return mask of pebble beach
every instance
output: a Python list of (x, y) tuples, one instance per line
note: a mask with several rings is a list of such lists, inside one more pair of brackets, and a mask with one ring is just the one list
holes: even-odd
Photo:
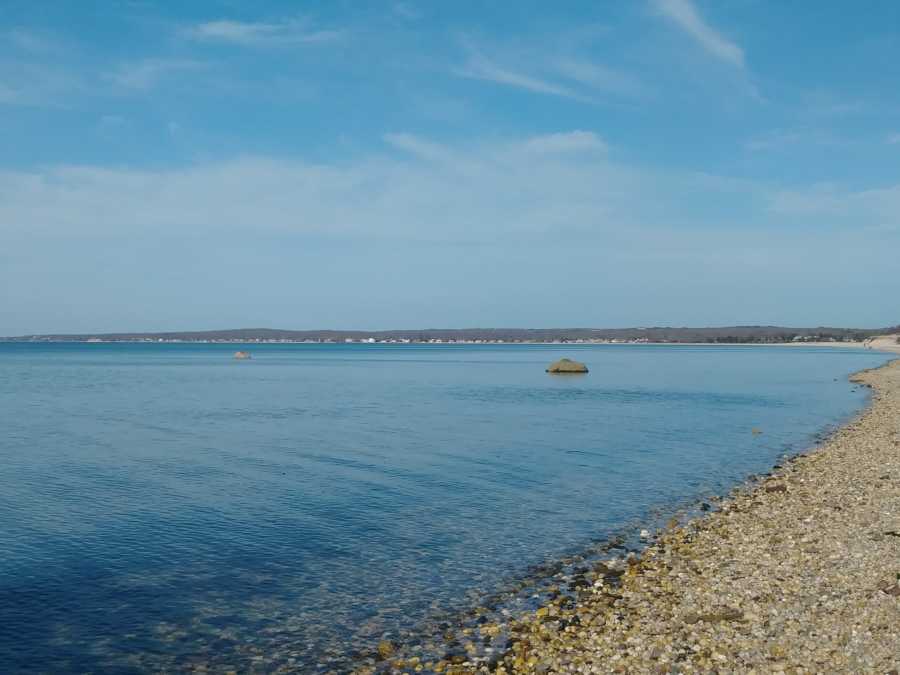
[[(445, 658), (428, 659), (390, 641), (377, 645), (378, 663), (360, 667), (356, 672), (521, 673), (698, 673), (721, 672), (760, 673), (897, 673), (900, 666), (900, 359), (879, 368), (855, 374), (852, 381), (872, 389), (872, 402), (855, 420), (838, 430), (820, 447), (785, 461), (713, 504), (709, 513), (685, 523), (673, 521), (661, 531), (643, 533), (648, 545), (641, 551), (594, 561), (574, 569), (539, 609), (502, 621), (486, 620), (454, 637)], [(877, 347), (897, 351), (893, 340)]]

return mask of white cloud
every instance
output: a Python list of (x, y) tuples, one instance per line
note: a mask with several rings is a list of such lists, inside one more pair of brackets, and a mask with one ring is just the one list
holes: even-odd
[(392, 9), (395, 14), (407, 20), (417, 20), (421, 18), (423, 14), (420, 8), (409, 2), (397, 1), (392, 5)]
[(440, 144), (423, 139), (408, 133), (389, 133), (384, 135), (384, 139), (389, 145), (425, 160), (432, 161), (445, 161), (454, 157), (453, 153)]
[(781, 150), (788, 146), (794, 145), (801, 142), (804, 137), (802, 132), (791, 130), (777, 130), (756, 136), (746, 141), (744, 144), (745, 149), (755, 152), (773, 150)]
[(708, 52), (717, 58), (738, 67), (743, 67), (745, 62), (744, 53), (740, 46), (729, 40), (704, 20), (691, 0), (654, 0), (655, 6), (659, 12), (689, 35)]
[(15, 28), (6, 32), (4, 36), (14, 47), (23, 51), (39, 54), (54, 51), (57, 46), (55, 42), (45, 35), (32, 31), (21, 28)]
[(853, 190), (835, 183), (821, 183), (806, 187), (777, 191), (772, 194), (769, 208), (772, 213), (812, 222), (819, 226), (851, 226), (855, 232), (865, 229), (883, 231), (900, 231), (900, 183), (872, 189)]
[(314, 44), (334, 41), (342, 36), (342, 31), (312, 29), (308, 21), (301, 19), (293, 19), (276, 22), (245, 22), (223, 19), (201, 23), (185, 29), (183, 33), (186, 37), (199, 41), (229, 43), (247, 46), (282, 46), (304, 44)]
[(122, 64), (108, 76), (114, 84), (125, 89), (140, 90), (147, 90), (153, 88), (165, 77), (180, 72), (202, 70), (208, 66), (201, 61), (182, 59), (145, 59), (140, 61)]
[(578, 59), (566, 58), (556, 62), (555, 67), (559, 74), (564, 77), (596, 90), (638, 98), (642, 98), (648, 96), (650, 92), (649, 88), (636, 78), (626, 73), (604, 65)]
[(55, 65), (46, 65), (15, 60), (0, 62), (0, 105), (32, 106), (43, 107), (65, 107), (70, 96), (87, 90), (83, 74)]
[(178, 233), (251, 236), (255, 232), (317, 233), (415, 238), (446, 241), (494, 240), (515, 235), (582, 232), (594, 237), (638, 222), (689, 220), (684, 194), (711, 193), (710, 185), (685, 175), (666, 178), (609, 162), (602, 139), (587, 130), (511, 140), (446, 144), (400, 132), (384, 137), (391, 152), (370, 154), (349, 163), (316, 163), (251, 157), (165, 170), (110, 169), (93, 166), (59, 166), (39, 170), (0, 172), (0, 233), (24, 235), (31, 233), (124, 236)]
[(577, 94), (567, 87), (552, 82), (516, 69), (503, 66), (495, 62), (481, 54), (470, 50), (469, 57), (464, 67), (455, 71), (458, 76), (492, 82), (541, 94), (560, 96), (570, 98), (579, 98)]
[(612, 161), (601, 137), (586, 129), (514, 139), (445, 144), (404, 132), (385, 135), (385, 151), (361, 156), (351, 162), (318, 162), (251, 157), (158, 170), (70, 166), (0, 172), (0, 238), (73, 235), (117, 237), (173, 235), (247, 237), (269, 233), (310, 233), (354, 237), (367, 236), (438, 241), (504, 241), (512, 237), (585, 237), (602, 241), (634, 228), (678, 234), (730, 230), (771, 232), (826, 224), (853, 232), (860, 227), (896, 228), (900, 221), (900, 185), (856, 192), (832, 184), (785, 190), (750, 181), (679, 171), (654, 171)]
[(646, 98), (651, 90), (637, 78), (626, 72), (602, 64), (579, 58), (570, 54), (559, 56), (560, 48), (552, 46), (540, 48), (533, 45), (483, 49), (469, 39), (464, 38), (462, 44), (467, 57), (464, 66), (453, 71), (459, 76), (491, 82), (539, 94), (563, 97), (586, 103), (599, 103), (598, 95), (639, 99)]
[(575, 152), (606, 152), (608, 148), (607, 144), (593, 132), (576, 130), (571, 132), (551, 134), (533, 137), (524, 142), (522, 146), (525, 150), (538, 154), (549, 154)]

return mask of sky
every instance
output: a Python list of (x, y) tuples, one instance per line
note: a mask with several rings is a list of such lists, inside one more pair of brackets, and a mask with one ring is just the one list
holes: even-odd
[(586, 1), (326, 2), (203, 0), (188, 3), (112, 0), (0, 0), (0, 335), (70, 332), (181, 330), (250, 327), (366, 329), (446, 327), (596, 327), (760, 324), (882, 327), (900, 323), (900, 2), (638, 0), (622, 3)]

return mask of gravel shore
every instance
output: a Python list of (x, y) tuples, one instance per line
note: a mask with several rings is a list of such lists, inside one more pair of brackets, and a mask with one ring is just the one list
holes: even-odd
[(839, 430), (820, 448), (775, 467), (773, 473), (723, 499), (710, 514), (682, 526), (672, 523), (638, 556), (596, 563), (575, 572), (570, 588), (536, 611), (503, 624), (484, 623), (453, 657), (429, 663), (394, 652), (393, 645), (382, 645), (382, 672), (501, 673), (656, 673), (677, 672), (806, 673), (810, 672), (897, 673), (900, 666), (900, 363), (899, 359), (883, 367), (855, 375), (854, 381), (873, 388), (873, 402), (856, 420)]

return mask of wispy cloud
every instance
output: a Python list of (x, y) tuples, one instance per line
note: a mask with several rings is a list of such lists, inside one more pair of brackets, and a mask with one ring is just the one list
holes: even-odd
[(561, 76), (598, 91), (625, 95), (631, 97), (642, 98), (650, 95), (650, 89), (636, 77), (622, 71), (600, 64), (584, 60), (565, 58), (555, 62), (554, 66)]
[(74, 95), (85, 92), (88, 88), (83, 73), (59, 66), (11, 60), (0, 62), (0, 105), (63, 108), (67, 106)]
[(140, 61), (122, 64), (107, 77), (116, 85), (125, 89), (143, 91), (150, 89), (157, 85), (163, 78), (179, 72), (196, 71), (206, 68), (207, 64), (201, 61), (182, 59), (145, 59)]
[(579, 98), (577, 94), (569, 88), (532, 74), (527, 73), (521, 70), (501, 65), (473, 49), (469, 49), (468, 59), (465, 66), (455, 71), (459, 76), (486, 81), (521, 89), (535, 93), (573, 98)]
[(834, 148), (849, 147), (859, 143), (852, 138), (840, 135), (826, 128), (798, 128), (794, 129), (777, 129), (752, 137), (744, 143), (744, 149), (754, 152), (767, 151), (780, 151), (792, 146), (802, 145), (806, 148), (815, 147), (829, 147)]
[(406, 152), (426, 161), (445, 161), (455, 156), (449, 150), (440, 144), (419, 137), (408, 133), (388, 133), (383, 136), (384, 141), (395, 148)]
[(464, 65), (452, 71), (458, 76), (489, 82), (537, 94), (561, 97), (585, 103), (596, 104), (609, 99), (643, 99), (651, 94), (650, 88), (630, 73), (578, 56), (570, 47), (551, 42), (543, 46), (529, 45), (483, 46), (465, 37), (461, 42), (466, 58)]
[(708, 52), (717, 58), (738, 67), (743, 68), (745, 64), (744, 52), (740, 46), (726, 38), (703, 18), (691, 0), (654, 0), (654, 5), (661, 14), (690, 36), (702, 47)]
[(245, 46), (283, 46), (332, 42), (343, 35), (343, 31), (314, 29), (307, 19), (290, 19), (274, 22), (244, 22), (224, 19), (200, 23), (182, 30), (183, 35), (196, 41), (207, 42), (229, 43)]
[(405, 2), (401, 0), (393, 3), (392, 8), (393, 12), (404, 19), (413, 21), (421, 18), (423, 14), (420, 8), (409, 2)]
[[(345, 164), (251, 158), (161, 170), (113, 169), (94, 166), (59, 166), (28, 172), (0, 172), (0, 236), (76, 231), (116, 237), (141, 232), (164, 233), (242, 231), (316, 233), (428, 238), (434, 240), (494, 240), (512, 233), (542, 233), (583, 230), (594, 236), (600, 231), (640, 219), (652, 223), (658, 213), (678, 214), (687, 187), (678, 179), (674, 182), (611, 163), (601, 138), (589, 130), (577, 130), (508, 140), (444, 143), (406, 133), (393, 133), (383, 139), (400, 153), (374, 153)], [(653, 189), (655, 200), (642, 198)]]
[(797, 144), (803, 140), (804, 134), (799, 131), (793, 130), (774, 130), (751, 138), (744, 143), (745, 149), (754, 152), (773, 150), (779, 150), (789, 146)]
[(14, 28), (2, 34), (6, 41), (14, 47), (22, 51), (38, 54), (54, 51), (58, 45), (51, 38), (44, 34), (22, 28)]
[(606, 152), (608, 148), (606, 142), (593, 132), (577, 130), (570, 132), (557, 133), (535, 136), (525, 141), (522, 146), (526, 151), (538, 154), (550, 154), (580, 152)]
[(790, 217), (798, 221), (815, 223), (817, 227), (851, 227), (856, 233), (863, 229), (884, 232), (900, 232), (900, 183), (880, 187), (854, 190), (845, 185), (831, 182), (826, 182), (788, 190), (773, 191), (768, 209), (776, 216)]

